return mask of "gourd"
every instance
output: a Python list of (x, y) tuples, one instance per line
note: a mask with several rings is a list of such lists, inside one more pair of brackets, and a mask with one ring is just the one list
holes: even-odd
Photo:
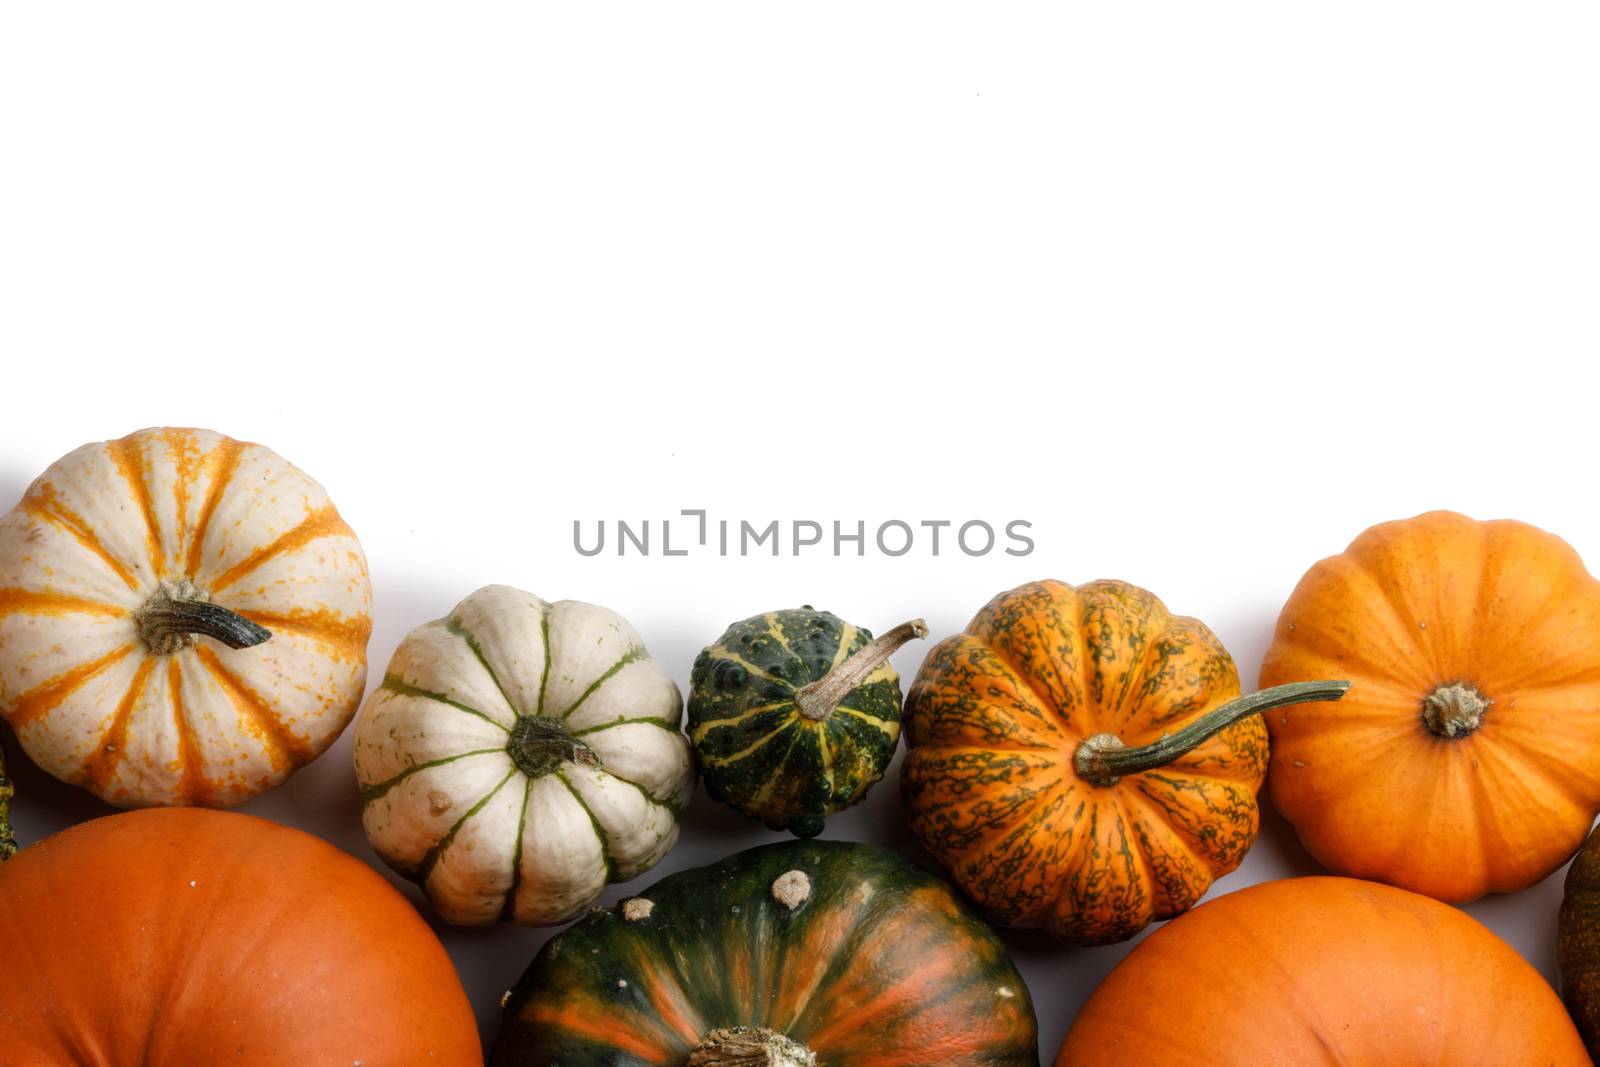
[(1236, 868), (1256, 837), (1259, 818), (1256, 795), (1268, 764), (1266, 734), (1258, 713), (1284, 702), (1339, 699), (1344, 682), (1319, 682), (1240, 697), (1235, 664), (1216, 636), (1196, 619), (1172, 616), (1154, 594), (1124, 582), (1099, 581), (1078, 587), (1042, 580), (997, 595), (963, 632), (934, 646), (916, 677), (906, 704), (908, 750), (900, 781), (911, 830), (961, 887), (995, 920), (1017, 928), (1040, 928), (1084, 944), (1113, 943), (1192, 906), (1218, 877)]
[(496, 1067), (637, 1067), (648, 1064), (664, 1067), (870, 1067), (924, 1063), (952, 1067), (1030, 1067), (1038, 1062), (1036, 1023), (1028, 991), (999, 940), (942, 882), (886, 849), (836, 841), (792, 841), (746, 850), (714, 865), (671, 875), (615, 908), (595, 911), (545, 945), (505, 1001), (502, 1024), (489, 1061)]
[(270, 450), (203, 430), (151, 428), (118, 440), (83, 446), (52, 465), (0, 522), (0, 711), (35, 764), (117, 806), (236, 804), (280, 783), (332, 743), (357, 709), (364, 687), (371, 587), (361, 546), (320, 485)]
[(0, 862), (9, 858), (16, 853), (16, 843), (9, 821), (9, 812), (14, 791), (11, 781), (5, 774), (5, 764), (3, 748), (0, 748)]
[(1296, 1067), (1312, 1064), (1540, 1065), (1544, 1067), (1588, 1067), (1583, 1044), (1550, 986), (1518, 953), (1465, 913), (1427, 897), (1380, 884), (1336, 877), (1310, 877), (1262, 883), (1218, 897), (1173, 920), (1134, 948), (1096, 989), (1071, 1027), (1056, 1062), (1057, 1067)]
[(1334, 872), (1384, 881), (1454, 903), (1529, 886), (1553, 872), (1577, 850), (1600, 808), (1600, 585), (1589, 575), (1575, 551), (1557, 537), (1517, 521), (1479, 522), (1450, 512), (1434, 512), (1366, 530), (1343, 554), (1319, 562), (1305, 575), (1284, 607), (1260, 674), (1263, 686), (1333, 674), (1352, 680), (1351, 692), (1339, 706), (1284, 707), (1268, 718), (1273, 753), (1269, 786), (1275, 806), (1292, 823), (1310, 854)]
[(415, 629), (397, 649), (382, 683), (367, 701), (355, 728), (354, 761), (364, 800), (363, 820), (371, 845), (388, 864), (419, 883), (444, 919), (467, 925), (509, 920), (524, 925), (563, 923), (590, 905), (610, 882), (630, 879), (654, 866), (678, 839), (678, 816), (693, 787), (692, 756), (680, 729), (682, 700), (672, 678), (648, 654), (635, 628), (609, 609), (571, 601), (551, 603), (508, 586), (489, 586), (468, 596), (444, 618)]
[(908, 641), (927, 634), (921, 619), (898, 626), (878, 638), (828, 612), (806, 608), (770, 612), (735, 623), (693, 663), (689, 704), (690, 736), (709, 795), (743, 814), (801, 837), (816, 836), (830, 813), (860, 801), (885, 772), (900, 738), (901, 685), (887, 657)]
[(9, 1064), (93, 1064), (99, 1067), (297, 1067), (427, 1063), (465, 1067), (483, 1062), (474, 1016), (445, 950), (412, 906), (371, 868), (310, 835), (246, 815), (195, 809), (160, 809), (118, 814), (81, 824), (31, 846), (0, 866), (0, 1059)]
[(1558, 952), (1561, 995), (1571, 1016), (1583, 1038), (1591, 1056), (1600, 1056), (1600, 835), (1592, 832), (1568, 869), (1559, 915)]

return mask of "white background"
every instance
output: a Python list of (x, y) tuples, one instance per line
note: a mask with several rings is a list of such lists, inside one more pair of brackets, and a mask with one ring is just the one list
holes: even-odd
[[(629, 617), (684, 685), (694, 653), (735, 618), (808, 601), (876, 630), (924, 614), (937, 638), (958, 629), (991, 594), (1034, 577), (1131, 579), (1213, 625), (1251, 685), (1278, 609), (1302, 571), (1373, 522), (1441, 506), (1539, 523), (1600, 560), (1591, 362), (1600, 348), (1599, 8), (1590, 3), (772, 3), (356, 4), (11, 4), (0, 17), (0, 508), (69, 448), (152, 424), (200, 425), (269, 444), (324, 482), (369, 552), (375, 591), (374, 674), (405, 632), (491, 580), (609, 605)], [(1031, 519), (1039, 548), (1031, 558), (580, 558), (571, 548), (572, 520), (660, 518), (695, 506), (732, 519)], [(312, 829), (366, 859), (347, 741), (249, 811)], [(1085, 996), (1126, 948), (1085, 949), (1010, 938), (1038, 1006), (1047, 1061)], [(484, 1025), (547, 931), (443, 930)], [(1470, 908), (1550, 975), (1559, 876)], [(21, 794), (15, 821), (25, 842), (105, 809), (28, 768), (6, 734)], [(775, 837), (698, 797), (663, 874)], [(827, 834), (910, 847), (892, 774), (863, 807), (830, 821)], [(1270, 811), (1258, 846), (1217, 891), (1316, 868)], [(894, 662), (909, 677), (923, 653), (913, 646)]]

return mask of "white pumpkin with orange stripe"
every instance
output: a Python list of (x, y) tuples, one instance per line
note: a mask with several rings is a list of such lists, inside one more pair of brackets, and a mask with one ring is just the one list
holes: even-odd
[(415, 629), (397, 649), (383, 682), (370, 697), (355, 727), (354, 762), (364, 797), (364, 821), (370, 842), (388, 864), (419, 883), (444, 918), (455, 923), (544, 925), (565, 922), (591, 905), (609, 883), (630, 879), (653, 867), (678, 839), (678, 813), (690, 797), (694, 773), (689, 744), (680, 730), (683, 698), (671, 677), (647, 652), (635, 628), (609, 609), (571, 601), (551, 602), (506, 586), (489, 586), (464, 599), (447, 617)]
[(30, 757), (43, 769), (118, 806), (233, 805), (279, 784), (336, 739), (359, 704), (365, 681), (371, 587), (361, 546), (320, 485), (274, 452), (209, 431), (166, 428), (81, 447), (50, 466), (0, 524), (0, 710)]

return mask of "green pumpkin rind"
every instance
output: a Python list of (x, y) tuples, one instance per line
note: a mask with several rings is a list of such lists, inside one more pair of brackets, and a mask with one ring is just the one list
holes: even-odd
[(710, 796), (771, 828), (810, 838), (820, 832), (829, 813), (859, 802), (885, 772), (899, 741), (902, 695), (898, 675), (885, 660), (822, 722), (809, 721), (795, 706), (795, 692), (820, 679), (872, 641), (872, 634), (830, 613), (807, 608), (761, 614), (731, 625), (716, 643), (702, 651), (693, 665), (688, 705), (689, 733)]
[[(815, 1052), (818, 1064), (842, 1067), (934, 1062), (951, 1067), (1037, 1067), (1037, 1024), (1028, 990), (998, 938), (942, 881), (887, 849), (840, 841), (791, 841), (747, 850), (711, 866), (674, 874), (613, 909), (597, 909), (545, 945), (505, 1001), (502, 1022), (489, 1062), (492, 1067), (680, 1067), (709, 1033), (734, 1026), (770, 1030)], [(809, 879), (808, 893), (798, 905), (786, 906), (774, 886), (793, 870)]]
[(1568, 869), (1558, 923), (1558, 961), (1560, 993), (1592, 1057), (1600, 1057), (1600, 831), (1591, 834)]

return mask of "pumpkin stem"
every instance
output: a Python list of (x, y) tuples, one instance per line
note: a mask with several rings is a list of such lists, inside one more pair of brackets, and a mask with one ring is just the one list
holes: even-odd
[(775, 900), (790, 912), (800, 907), (811, 896), (812, 884), (810, 877), (803, 871), (797, 869), (788, 871), (776, 878), (771, 887), (771, 893)]
[(1462, 681), (1437, 687), (1424, 698), (1421, 718), (1429, 731), (1443, 739), (1454, 739), (1466, 736), (1481, 726), (1484, 716), (1492, 702), (1475, 688)]
[(899, 648), (913, 639), (925, 637), (929, 631), (921, 618), (900, 625), (881, 635), (849, 656), (846, 660), (823, 677), (801, 688), (795, 693), (794, 705), (806, 719), (818, 722), (825, 721), (844, 699)]
[(589, 767), (600, 767), (600, 759), (589, 746), (566, 730), (559, 720), (543, 716), (522, 716), (513, 726), (507, 746), (507, 750), (518, 770), (530, 778), (539, 778), (556, 770), (566, 763), (579, 763)]
[(713, 1030), (697, 1045), (685, 1062), (684, 1067), (816, 1067), (817, 1060), (815, 1053), (785, 1035), (769, 1029), (736, 1026)]
[(208, 595), (187, 580), (178, 581), (162, 580), (156, 592), (133, 614), (142, 637), (153, 653), (164, 656), (193, 645), (195, 634), (210, 637), (233, 649), (241, 649), (261, 644), (272, 636), (270, 631), (237, 613), (209, 601)]
[(1074, 755), (1074, 766), (1079, 776), (1095, 786), (1112, 786), (1125, 776), (1167, 766), (1226, 728), (1246, 718), (1277, 707), (1307, 702), (1339, 700), (1351, 685), (1349, 681), (1308, 681), (1277, 686), (1238, 698), (1207, 713), (1185, 727), (1146, 745), (1129, 749), (1117, 735), (1107, 733), (1091, 736), (1080, 743)]

